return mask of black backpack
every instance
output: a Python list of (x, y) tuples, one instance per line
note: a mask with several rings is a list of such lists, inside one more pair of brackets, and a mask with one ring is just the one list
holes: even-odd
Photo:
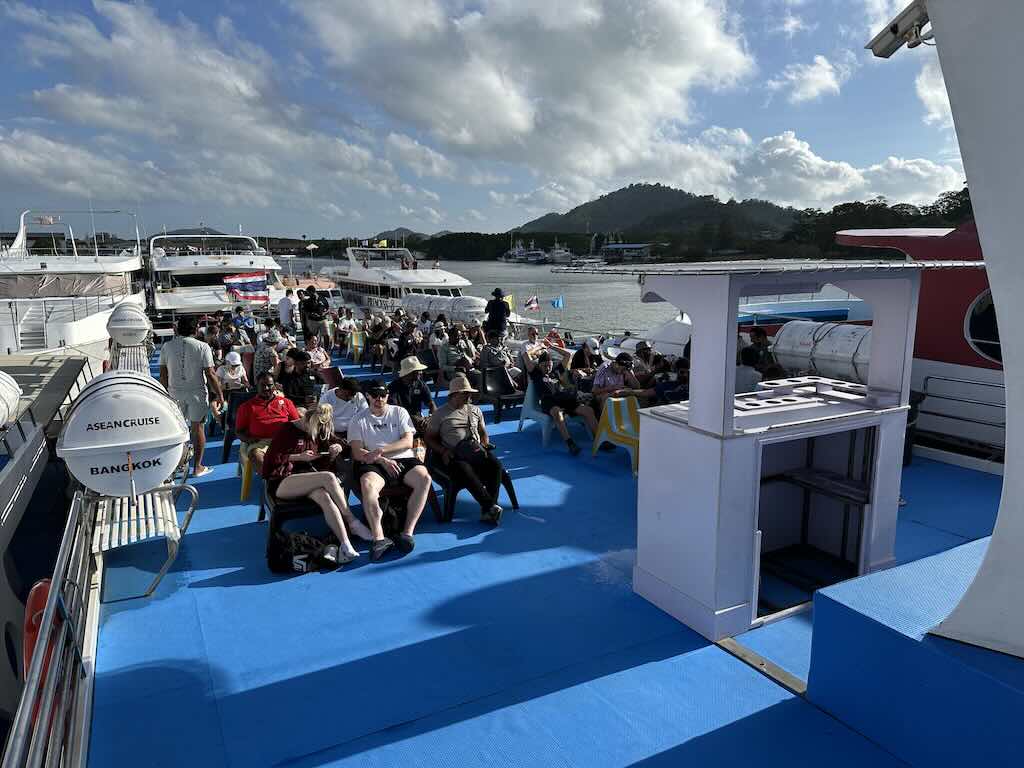
[(320, 568), (323, 564), (323, 552), (326, 545), (319, 539), (306, 532), (291, 533), (279, 530), (273, 532), (268, 540), (267, 547), (267, 561), (269, 569), (274, 573), (283, 574), (296, 572), (294, 565), (294, 558), (305, 555), (309, 570)]

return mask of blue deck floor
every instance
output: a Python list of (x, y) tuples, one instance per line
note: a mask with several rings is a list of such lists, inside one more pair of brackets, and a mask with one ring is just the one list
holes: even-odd
[[(219, 466), (220, 444), (207, 448), (213, 473), (196, 482), (202, 500), (174, 568), (151, 600), (109, 601), (139, 588), (161, 562), (160, 544), (143, 544), (109, 557), (99, 639), (90, 764), (100, 766), (442, 765), (591, 766), (740, 764), (886, 766), (902, 763), (673, 620), (631, 591), (635, 536), (635, 487), (624, 452), (571, 459), (560, 445), (543, 452), (536, 426), (517, 434), (515, 420), (488, 426), (514, 479), (522, 507), (493, 530), (478, 523), (476, 505), (463, 493), (452, 525), (438, 525), (425, 513), (413, 554), (378, 565), (363, 558), (341, 571), (280, 578), (268, 572), (264, 558), (266, 524), (256, 522), (256, 504), (239, 502), (235, 458)], [(906, 522), (961, 540), (983, 526), (951, 516), (937, 520), (908, 506)], [(936, 533), (922, 548), (946, 548)]]

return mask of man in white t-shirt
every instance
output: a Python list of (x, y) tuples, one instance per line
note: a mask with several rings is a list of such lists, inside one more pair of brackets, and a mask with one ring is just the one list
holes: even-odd
[(338, 387), (326, 390), (320, 397), (319, 403), (332, 405), (335, 435), (347, 440), (348, 428), (352, 418), (368, 407), (365, 398), (359, 390), (359, 385), (357, 381), (350, 378), (345, 378)]
[(161, 346), (159, 361), (161, 383), (176, 402), (186, 420), (190, 423), (194, 453), (194, 478), (204, 475), (213, 470), (203, 465), (203, 456), (206, 442), (204, 424), (210, 408), (209, 390), (213, 392), (215, 405), (219, 408), (223, 403), (222, 387), (215, 371), (212, 349), (208, 344), (195, 338), (197, 321), (192, 317), (185, 317), (178, 320), (174, 337)]
[(288, 332), (294, 332), (294, 308), (295, 310), (294, 291), (290, 288), (286, 290), (286, 296), (280, 300), (278, 304), (279, 319), (281, 327)]
[[(426, 468), (413, 452), (414, 427), (409, 414), (404, 408), (387, 404), (388, 390), (381, 381), (371, 381), (364, 389), (370, 407), (355, 416), (349, 423), (348, 436), (359, 482), (368, 525), (374, 537), (371, 547), (371, 561), (378, 561), (394, 545), (407, 554), (415, 545), (413, 534), (426, 502), (432, 480)], [(407, 505), (402, 532), (393, 541), (385, 536), (382, 527), (382, 513), (378, 497), (387, 484), (393, 486), (401, 483), (412, 489)]]

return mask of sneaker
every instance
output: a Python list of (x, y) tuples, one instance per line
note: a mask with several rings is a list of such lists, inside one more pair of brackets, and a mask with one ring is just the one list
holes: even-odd
[(328, 545), (323, 551), (321, 558), (328, 563), (337, 566), (339, 558), (339, 548), (335, 545)]
[(396, 547), (402, 552), (406, 554), (414, 550), (415, 545), (415, 540), (413, 535), (403, 533), (398, 535), (395, 542)]
[(354, 561), (359, 558), (359, 553), (353, 549), (346, 552), (339, 551), (337, 562), (338, 567), (341, 567)]
[(385, 537), (385, 538), (372, 542), (370, 556), (371, 562), (376, 562), (380, 560), (393, 545), (395, 543), (390, 539)]
[(494, 503), (489, 509), (481, 511), (481, 521), (495, 525), (499, 525), (502, 515), (504, 509), (500, 506)]
[(572, 456), (576, 456), (580, 453), (580, 449), (573, 439), (569, 439), (566, 444), (569, 452)]

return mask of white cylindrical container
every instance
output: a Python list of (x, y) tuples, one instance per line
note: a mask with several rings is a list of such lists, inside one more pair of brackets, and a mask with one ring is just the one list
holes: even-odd
[(151, 324), (142, 307), (137, 303), (130, 301), (122, 301), (114, 309), (108, 319), (106, 327), (108, 333), (117, 345), (124, 346), (133, 346), (143, 344), (151, 328)]
[(810, 372), (822, 376), (866, 385), (868, 377), (871, 327), (862, 325), (812, 322), (813, 321), (791, 321), (783, 326), (776, 334), (772, 348), (773, 355), (777, 363), (792, 373)]
[(23, 394), (22, 389), (15, 379), (5, 372), (0, 371), (0, 425), (8, 423), (16, 418), (19, 401)]
[(71, 474), (89, 489), (102, 495), (120, 497), (147, 492), (164, 483), (178, 466), (189, 438), (189, 429), (177, 405), (158, 382), (149, 376), (127, 370), (115, 370), (94, 378), (81, 392), (70, 409), (58, 439), (56, 451), (65, 461)]

